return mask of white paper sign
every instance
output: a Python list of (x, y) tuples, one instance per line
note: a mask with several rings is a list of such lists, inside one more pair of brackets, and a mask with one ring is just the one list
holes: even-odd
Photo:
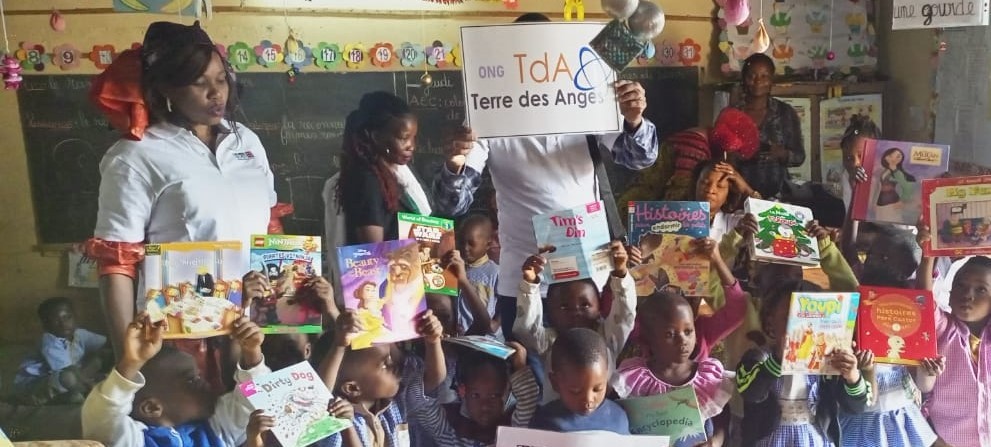
[(518, 24), (462, 27), (463, 71), (468, 124), (479, 136), (485, 138), (561, 134), (617, 132), (621, 130), (622, 121), (613, 85), (615, 73), (587, 44), (605, 25), (601, 23), (524, 23)]
[(942, 1), (924, 0), (894, 0), (892, 16), (892, 30), (909, 29), (962, 27), (969, 26), (986, 26), (989, 22), (989, 0), (946, 0)]
[(497, 435), (496, 447), (595, 447), (612, 446), (635, 447), (670, 447), (670, 441), (668, 436), (624, 435), (606, 432), (563, 433), (503, 426), (498, 428)]

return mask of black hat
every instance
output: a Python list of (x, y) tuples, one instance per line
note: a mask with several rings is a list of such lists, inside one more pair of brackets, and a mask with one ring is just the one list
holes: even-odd
[(199, 20), (189, 26), (178, 23), (161, 21), (152, 23), (146, 31), (142, 47), (143, 62), (146, 69), (152, 66), (158, 61), (171, 56), (173, 52), (182, 51), (190, 46), (206, 46), (213, 47), (214, 45), (207, 33), (200, 26)]

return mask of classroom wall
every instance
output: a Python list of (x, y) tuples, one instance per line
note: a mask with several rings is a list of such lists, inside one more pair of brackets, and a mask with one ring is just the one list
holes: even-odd
[(933, 81), (935, 70), (932, 53), (936, 45), (933, 30), (891, 30), (893, 0), (882, 0), (880, 4), (879, 22), (877, 26), (880, 38), (879, 71), (889, 76), (884, 105), (882, 130), (886, 139), (925, 142), (932, 141), (934, 120), (932, 115)]
[[(7, 131), (0, 133), (0, 202), (0, 232), (5, 240), (0, 246), (0, 277), (4, 286), (0, 290), (0, 345), (36, 340), (40, 329), (35, 313), (36, 306), (47, 297), (61, 295), (75, 298), (82, 325), (103, 331), (103, 323), (96, 290), (66, 288), (66, 263), (64, 251), (40, 252), (38, 242), (16, 95), (13, 91), (0, 91), (0, 125)], [(461, 5), (443, 5), (417, 0), (332, 0), (337, 9), (316, 11), (317, 7), (328, 4), (330, 0), (289, 0), (288, 21), (307, 43), (323, 41), (340, 43), (362, 42), (367, 46), (382, 41), (398, 44), (405, 41), (425, 42), (435, 40), (457, 42), (460, 24), (504, 22), (525, 11), (544, 11), (556, 19), (561, 17), (562, 0), (520, 0), (520, 10), (507, 13), (500, 2), (469, 0)], [(109, 0), (53, 0), (8, 2), (7, 27), (11, 46), (15, 47), (22, 41), (41, 43), (48, 48), (70, 42), (84, 52), (95, 44), (113, 44), (119, 50), (140, 41), (148, 24), (158, 20), (180, 20), (178, 16), (164, 15), (105, 13)], [(289, 34), (281, 0), (246, 0), (244, 12), (217, 12), (211, 20), (203, 20), (203, 25), (214, 40), (226, 44), (242, 40), (253, 46), (265, 38), (282, 43)], [(703, 45), (703, 61), (708, 61), (713, 33), (712, 16), (713, 4), (707, 1), (659, 0), (669, 18), (664, 33), (657, 39), (679, 42), (689, 37)], [(53, 7), (61, 10), (67, 21), (67, 29), (60, 34), (48, 27), (48, 13)], [(219, 9), (239, 8), (240, 0), (218, 0), (213, 3)], [(69, 73), (97, 73), (92, 63), (83, 61), (81, 67)], [(601, 13), (598, 1), (585, 1), (589, 16)], [(56, 73), (58, 68), (48, 67), (44, 73)], [(707, 81), (712, 81), (711, 70), (705, 70)], [(285, 66), (268, 70), (285, 70)]]

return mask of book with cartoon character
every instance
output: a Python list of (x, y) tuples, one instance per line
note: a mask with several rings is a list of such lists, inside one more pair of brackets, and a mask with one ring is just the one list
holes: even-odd
[(233, 322), (242, 315), (242, 279), (249, 269), (247, 255), (239, 241), (216, 242), (188, 242), (145, 245), (145, 258), (142, 264), (143, 300), (139, 300), (138, 309), (147, 311), (152, 322), (166, 321), (165, 338), (203, 338), (230, 333)]
[(935, 311), (935, 303), (931, 291), (901, 289), (867, 286), (860, 286), (861, 299), (857, 322), (857, 345), (859, 349), (872, 351), (875, 356), (875, 362), (908, 365), (920, 365), (922, 359), (937, 357)]
[(851, 349), (860, 298), (860, 293), (821, 292), (815, 293), (797, 292), (792, 294), (785, 337), (782, 343), (784, 351), (780, 373), (787, 375), (794, 374), (839, 375), (839, 370), (833, 369), (827, 357), (836, 349)]
[(853, 193), (851, 214), (855, 220), (892, 223), (915, 226), (922, 212), (922, 181), (936, 178), (949, 171), (950, 153), (950, 146), (927, 143), (918, 143), (867, 139), (863, 150), (862, 165), (868, 180), (859, 184)]
[(706, 431), (696, 392), (692, 386), (684, 386), (662, 394), (644, 397), (629, 398), (618, 401), (628, 415), (631, 435), (659, 435), (669, 437), (673, 445), (694, 446), (707, 441)]
[(991, 255), (991, 175), (970, 177), (923, 180), (922, 189), (924, 210), (923, 221), (931, 230), (931, 239), (922, 246), (926, 256), (936, 257), (945, 256), (949, 257), (979, 255)]
[(417, 242), (413, 238), (375, 243), (339, 247), (338, 252), (344, 303), (346, 308), (355, 311), (356, 317), (362, 321), (365, 330), (351, 341), (352, 349), (363, 349), (377, 343), (389, 343), (417, 338), (416, 317), (426, 310), (425, 292)]
[(250, 249), (250, 268), (267, 275), (271, 288), (267, 295), (248, 303), (248, 316), (266, 333), (322, 333), (322, 311), (320, 300), (307, 285), (308, 281), (320, 274), (322, 267), (321, 238), (312, 236), (274, 235), (252, 235)]
[(808, 208), (784, 203), (748, 198), (745, 204), (745, 212), (753, 214), (757, 219), (759, 231), (753, 236), (753, 259), (757, 261), (805, 266), (818, 266), (820, 261), (818, 242), (815, 236), (806, 232), (806, 226), (813, 218), (812, 211)]
[(440, 259), (446, 253), (456, 248), (453, 220), (400, 212), (398, 216), (398, 233), (400, 238), (411, 238), (417, 240), (419, 244), (419, 257), (427, 293), (437, 293), (452, 296), (457, 296), (459, 292), (457, 279), (453, 273), (441, 265)]
[(549, 284), (591, 278), (604, 281), (612, 268), (609, 246), (610, 239), (607, 216), (601, 201), (565, 210), (545, 214), (535, 215), (532, 219), (538, 249), (544, 252), (543, 256), (547, 259), (549, 268), (545, 269), (544, 276)]
[(657, 290), (669, 287), (677, 289), (686, 296), (708, 296), (707, 286), (710, 268), (709, 257), (692, 253), (691, 240), (709, 235), (709, 202), (671, 202), (657, 201), (653, 202), (629, 202), (629, 241), (640, 249), (644, 258), (642, 263), (630, 271), (637, 283), (637, 294), (642, 297), (649, 296)]
[(264, 410), (265, 414), (274, 418), (275, 424), (272, 431), (282, 446), (289, 447), (300, 447), (307, 446), (352, 426), (351, 421), (334, 417), (329, 414), (327, 409), (333, 397), (322, 380), (306, 360), (297, 364), (238, 385), (238, 389), (248, 400), (254, 408)]

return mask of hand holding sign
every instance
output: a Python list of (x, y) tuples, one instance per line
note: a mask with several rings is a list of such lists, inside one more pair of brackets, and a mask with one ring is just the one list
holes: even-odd
[(622, 80), (615, 83), (617, 93), (617, 97), (620, 104), (620, 111), (628, 125), (632, 129), (637, 129), (640, 125), (642, 121), (642, 115), (646, 108), (645, 89), (637, 82)]
[(470, 127), (460, 127), (453, 132), (450, 143), (448, 145), (448, 154), (447, 167), (450, 172), (455, 173), (459, 173), (462, 167), (465, 165), (467, 156), (478, 137)]

